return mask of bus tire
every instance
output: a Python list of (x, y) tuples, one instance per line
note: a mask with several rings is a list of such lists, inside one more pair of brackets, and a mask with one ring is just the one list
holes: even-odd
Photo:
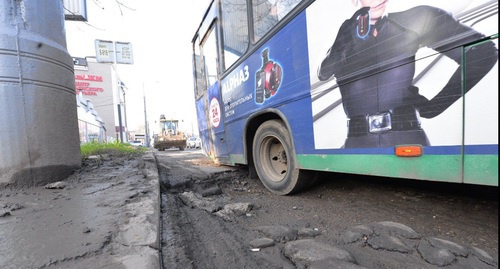
[(284, 123), (280, 120), (271, 120), (263, 123), (256, 131), (252, 146), (254, 164), (258, 177), (265, 187), (273, 193), (280, 195), (288, 195), (299, 191), (308, 185), (305, 171), (300, 171), (297, 166), (296, 158), (292, 146), (290, 134)]

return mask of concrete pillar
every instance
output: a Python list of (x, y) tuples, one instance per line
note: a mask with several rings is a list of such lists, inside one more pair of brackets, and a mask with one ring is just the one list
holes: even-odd
[(64, 24), (64, 14), (62, 0), (0, 0), (0, 185), (25, 186), (41, 185), (63, 179), (81, 166), (77, 114), (74, 85), (74, 74), (72, 58), (67, 51)]

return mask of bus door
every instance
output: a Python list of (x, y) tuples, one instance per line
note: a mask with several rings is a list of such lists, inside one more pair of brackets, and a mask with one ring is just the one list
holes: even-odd
[(205, 114), (207, 130), (208, 140), (209, 145), (206, 149), (208, 154), (217, 162), (224, 163), (228, 163), (229, 159), (227, 142), (223, 117), (221, 94), (219, 81), (220, 75), (220, 71), (218, 61), (217, 39), (216, 36), (217, 32), (215, 28), (215, 23), (213, 23), (202, 40), (200, 47), (203, 70), (202, 74), (205, 90), (202, 98)]
[[(498, 61), (490, 72), (474, 87), (478, 88), (469, 92), (464, 96), (464, 152), (464, 159), (463, 163), (464, 167), (464, 183), (472, 183), (484, 185), (498, 185), (498, 125), (499, 121), (498, 114)], [(470, 57), (466, 59), (465, 71), (463, 69), (463, 81), (467, 81), (468, 77), (473, 76), (474, 68), (467, 68), (467, 64), (474, 61), (485, 62), (491, 62), (491, 59), (470, 59)], [(488, 42), (475, 43), (469, 47), (465, 47), (464, 52), (471, 49), (478, 50), (484, 50), (482, 46), (489, 46)], [(497, 54), (493, 54), (486, 57), (494, 57), (493, 61), (497, 61)], [(498, 49), (498, 37), (494, 41)]]

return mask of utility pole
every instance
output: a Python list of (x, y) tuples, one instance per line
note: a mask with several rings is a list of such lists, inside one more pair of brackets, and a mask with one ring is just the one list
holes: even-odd
[(147, 147), (151, 146), (150, 145), (149, 136), (148, 125), (147, 116), (146, 99), (144, 86), (144, 82), (143, 84), (143, 88), (144, 104), (144, 108), (145, 126), (145, 142)]
[(123, 102), (124, 118), (127, 137), (127, 140), (129, 140), (128, 134), (129, 132), (127, 120), (127, 116), (126, 99), (126, 94), (125, 89), (128, 89), (126, 85), (122, 82), (121, 81), (121, 86), (123, 97)]
[[(124, 87), (126, 87), (124, 83), (120, 80), (119, 79), (118, 86), (118, 107), (118, 112), (119, 126), (120, 132), (119, 130), (120, 136), (120, 142), (122, 143), (124, 142), (123, 137), (123, 130), (124, 128), (122, 120), (122, 99), (120, 95), (124, 96), (123, 97), (123, 108), (125, 124), (125, 129), (127, 129), (126, 135), (127, 141), (129, 140), (128, 135), (127, 115), (126, 114), (125, 92)], [(116, 70), (116, 64), (114, 64), (115, 72)]]
[(121, 113), (121, 107), (120, 102), (117, 106), (118, 108), (118, 112), (119, 126), (120, 142), (123, 143), (123, 129)]

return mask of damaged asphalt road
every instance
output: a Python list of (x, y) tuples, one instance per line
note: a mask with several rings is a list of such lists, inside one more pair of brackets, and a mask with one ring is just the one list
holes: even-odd
[(267, 191), (257, 179), (248, 178), (247, 168), (216, 166), (197, 149), (181, 151), (149, 152), (143, 156), (116, 157), (108, 156), (87, 165), (63, 181), (48, 185), (18, 189), (8, 188), (0, 190), (0, 268), (132, 268), (316, 268), (498, 268), (498, 190), (493, 188), (493, 195), (487, 190), (472, 188), (456, 188), (446, 184), (444, 188), (434, 188), (435, 184), (409, 184), (341, 175), (328, 174), (322, 182), (306, 191), (292, 196), (277, 196)]
[[(498, 251), (497, 204), (478, 210), (478, 204), (485, 201), (442, 196), (411, 189), (393, 190), (394, 186), (376, 187), (356, 187), (354, 182), (345, 181), (332, 190), (317, 186), (303, 193), (291, 196), (277, 196), (264, 189), (257, 179), (249, 179), (246, 169), (213, 165), (210, 161), (193, 152), (168, 151), (164, 153), (155, 153), (159, 166), (162, 189), (162, 268), (390, 268), (498, 268)], [(475, 217), (453, 222), (454, 218), (475, 207)], [(436, 199), (443, 203), (436, 205)]]

